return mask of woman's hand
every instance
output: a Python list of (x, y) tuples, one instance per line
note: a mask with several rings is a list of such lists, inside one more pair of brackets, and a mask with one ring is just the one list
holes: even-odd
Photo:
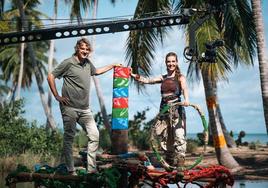
[(139, 74), (135, 74), (132, 72), (132, 68), (130, 68), (130, 74), (135, 80), (139, 81), (140, 75)]
[(190, 102), (189, 104), (189, 101), (184, 101), (183, 104), (185, 106), (189, 106)]

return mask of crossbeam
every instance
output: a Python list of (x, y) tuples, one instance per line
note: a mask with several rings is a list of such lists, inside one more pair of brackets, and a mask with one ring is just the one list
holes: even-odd
[(188, 24), (189, 22), (189, 15), (181, 14), (174, 14), (170, 15), (164, 15), (147, 18), (135, 19), (127, 19), (97, 22), (77, 25), (57, 27), (51, 28), (40, 29), (28, 31), (7, 33), (0, 33), (0, 44), (3, 45), (39, 41), (57, 39), (76, 37), (80, 36), (93, 35), (105, 34), (110, 33), (121, 32), (133, 30), (144, 29), (177, 25)]

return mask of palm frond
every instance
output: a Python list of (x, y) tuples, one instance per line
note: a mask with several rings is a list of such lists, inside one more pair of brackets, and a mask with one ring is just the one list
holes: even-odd
[(255, 56), (256, 42), (256, 33), (252, 17), (253, 17), (251, 8), (247, 1), (237, 0), (231, 0), (233, 1), (228, 1), (227, 8), (224, 14), (225, 16), (224, 22), (225, 28), (224, 33), (224, 37), (226, 44), (231, 51), (227, 51), (233, 56), (234, 64), (236, 65), (240, 62), (247, 64), (253, 64), (253, 57)]
[[(255, 54), (256, 42), (256, 34), (252, 18), (252, 12), (248, 1), (238, 0), (232, 0), (228, 1), (222, 0), (215, 1), (211, 0), (200, 0), (196, 1), (192, 0), (186, 0), (182, 1), (177, 1), (176, 9), (183, 8), (199, 8), (210, 7), (214, 9), (221, 10), (221, 12), (214, 13), (210, 20), (203, 24), (196, 33), (196, 39), (199, 53), (205, 52), (204, 43), (210, 41), (217, 39), (224, 39), (225, 43), (224, 48), (218, 49), (217, 65), (211, 64), (199, 66), (192, 64), (188, 67), (188, 78), (193, 81), (199, 79), (200, 77), (198, 69), (208, 73), (211, 80), (227, 79), (227, 75), (231, 70), (232, 64), (235, 68), (240, 63), (249, 65), (253, 63), (252, 59)], [(190, 22), (194, 22), (197, 17), (193, 16)]]
[[(126, 49), (126, 54), (125, 58), (130, 66), (131, 66), (134, 72), (143, 74), (147, 76), (151, 74), (151, 66), (154, 59), (154, 54), (156, 45), (163, 42), (163, 39), (166, 34), (168, 28), (155, 28), (151, 29), (147, 29), (135, 31), (131, 31), (127, 40)], [(170, 2), (167, 0), (152, 1), (150, 0), (139, 0), (135, 11), (134, 18), (139, 18), (148, 16), (152, 16), (156, 13), (163, 11), (170, 11)]]

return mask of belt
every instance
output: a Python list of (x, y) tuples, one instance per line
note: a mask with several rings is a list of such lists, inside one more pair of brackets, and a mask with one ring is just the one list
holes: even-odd
[(175, 101), (179, 101), (179, 97), (176, 95), (172, 95), (168, 96), (162, 97), (162, 101), (166, 103), (175, 102)]

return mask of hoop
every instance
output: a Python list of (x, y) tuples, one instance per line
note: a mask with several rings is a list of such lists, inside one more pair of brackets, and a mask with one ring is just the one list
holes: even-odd
[(154, 125), (156, 124), (160, 117), (162, 115), (174, 107), (179, 106), (184, 106), (186, 107), (190, 106), (194, 108), (198, 113), (200, 115), (203, 127), (204, 144), (203, 148), (204, 148), (202, 153), (201, 154), (198, 159), (196, 159), (192, 165), (188, 166), (177, 167), (169, 165), (160, 154), (157, 149), (157, 145), (159, 145), (159, 141), (158, 139), (156, 140), (154, 136), (155, 131), (154, 128), (155, 127), (152, 127), (150, 136), (150, 140), (151, 146), (157, 159), (163, 167), (164, 169), (168, 171), (172, 171), (176, 169), (180, 171), (185, 170), (189, 170), (193, 168), (201, 162), (206, 151), (206, 149), (208, 142), (208, 128), (206, 119), (204, 114), (198, 105), (192, 104), (190, 104), (187, 106), (182, 102), (176, 102), (178, 103), (169, 104), (165, 105), (161, 111), (160, 111), (156, 117)]

